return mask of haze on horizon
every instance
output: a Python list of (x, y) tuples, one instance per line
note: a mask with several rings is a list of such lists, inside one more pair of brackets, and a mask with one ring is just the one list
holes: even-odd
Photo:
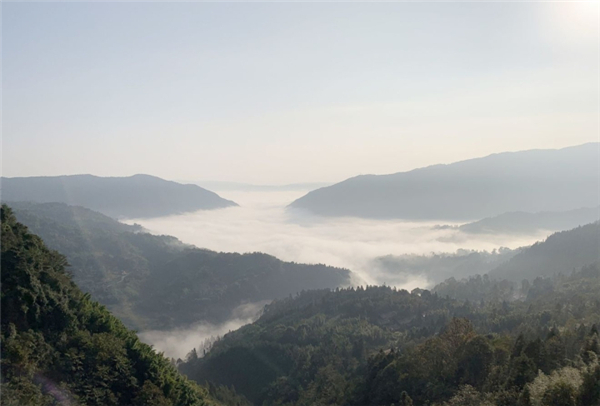
[(123, 176), (143, 172), (169, 179), (232, 181), (259, 184), (287, 184), (301, 182), (334, 182), (363, 173), (392, 173), (438, 163), (448, 163), (498, 152), (542, 148), (558, 148), (598, 140), (598, 3), (74, 3), (7, 3), (2, 7), (3, 67), (3, 177), (89, 173), (101, 176)]

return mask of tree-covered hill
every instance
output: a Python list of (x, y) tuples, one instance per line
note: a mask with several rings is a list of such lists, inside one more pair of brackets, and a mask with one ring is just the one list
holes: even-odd
[(541, 230), (558, 231), (568, 230), (576, 227), (595, 222), (600, 219), (600, 207), (594, 207), (592, 208), (580, 208), (568, 211), (550, 212), (539, 212), (535, 213), (525, 212), (511, 212), (492, 217), (489, 217), (457, 227), (462, 232), (473, 234), (533, 234)]
[(374, 259), (371, 264), (382, 276), (387, 283), (394, 285), (399, 285), (405, 283), (416, 276), (426, 279), (430, 284), (437, 284), (451, 277), (459, 279), (478, 274), (484, 274), (510, 259), (519, 252), (521, 248), (513, 250), (502, 247), (491, 252), (460, 249), (453, 253), (433, 253), (429, 255), (410, 254), (381, 256)]
[(201, 210), (223, 208), (238, 205), (233, 202), (222, 198), (215, 193), (192, 184), (182, 184), (148, 175), (140, 174), (128, 177), (101, 177), (90, 175), (82, 175), (41, 177), (1, 178), (2, 202), (27, 201), (40, 203), (59, 202), (88, 208), (116, 218), (138, 218), (157, 217)]
[[(502, 248), (491, 252), (481, 251), (459, 250), (455, 253), (434, 253), (427, 255), (406, 254), (397, 256), (391, 255), (375, 258), (371, 264), (390, 284), (400, 284), (418, 275), (433, 284), (441, 284), (446, 281), (446, 288), (462, 278), (487, 274), (490, 279), (507, 280), (520, 283), (525, 279), (532, 281), (539, 276), (545, 277), (579, 268), (583, 266), (600, 260), (600, 223), (596, 221), (569, 230), (557, 232), (531, 246), (514, 249)], [(471, 297), (476, 296), (482, 292), (477, 290), (462, 292)], [(597, 212), (597, 208), (583, 211), (586, 216)]]
[(539, 276), (551, 276), (558, 273), (563, 273), (600, 260), (600, 222), (594, 222), (574, 229), (555, 233), (548, 237), (545, 241), (539, 242), (530, 247), (522, 250), (512, 258), (489, 272), (490, 277), (498, 279), (507, 279), (520, 282), (524, 279), (532, 280)]
[(40, 238), (28, 232), (26, 227), (17, 222), (10, 209), (3, 205), (1, 212), (2, 233), (1, 238), (2, 287), (1, 292), (1, 327), (2, 405), (60, 405), (137, 406), (204, 405), (213, 404), (205, 390), (180, 375), (167, 359), (157, 354), (151, 347), (140, 342), (137, 337), (103, 307), (78, 289), (64, 269), (67, 260), (62, 255), (47, 248)]
[(129, 327), (140, 330), (153, 329), (168, 329), (185, 326), (199, 321), (222, 322), (231, 317), (231, 311), (242, 304), (282, 298), (305, 289), (344, 286), (350, 283), (350, 271), (323, 265), (308, 265), (283, 262), (269, 255), (258, 253), (241, 254), (231, 253), (219, 253), (186, 245), (173, 237), (151, 235), (140, 231), (138, 227), (125, 225), (99, 213), (59, 203), (34, 204), (30, 203), (13, 203), (16, 218), (45, 240), (49, 247), (62, 253), (67, 257), (74, 282), (85, 292), (90, 293), (94, 299), (105, 305)]
[[(270, 304), (258, 321), (226, 335), (215, 343), (205, 356), (199, 358), (194, 351), (179, 368), (192, 379), (231, 385), (257, 405), (511, 405), (595, 405), (600, 402), (599, 367), (600, 344), (595, 324), (600, 322), (600, 270), (595, 263), (572, 275), (538, 280), (528, 287), (523, 300), (503, 301), (492, 296), (475, 302), (456, 300), (418, 289), (411, 293), (387, 287), (311, 291)], [(567, 404), (560, 401), (562, 395), (568, 398)]]

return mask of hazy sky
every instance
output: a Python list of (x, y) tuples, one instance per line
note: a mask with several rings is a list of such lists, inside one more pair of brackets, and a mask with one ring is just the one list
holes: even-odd
[(435, 163), (448, 162), (508, 150), (560, 147), (598, 140), (599, 83), (598, 3), (69, 3), (3, 3), (2, 8), (3, 176), (23, 176), (86, 173), (116, 177), (142, 172), (171, 179), (239, 181), (257, 183), (330, 182), (365, 173), (391, 173)]

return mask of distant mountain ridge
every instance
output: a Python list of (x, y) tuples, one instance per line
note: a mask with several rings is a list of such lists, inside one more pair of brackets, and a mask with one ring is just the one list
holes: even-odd
[(264, 192), (275, 192), (298, 191), (308, 191), (332, 185), (331, 183), (317, 182), (295, 183), (279, 185), (259, 184), (253, 184), (237, 182), (219, 181), (189, 181), (188, 183), (192, 183), (211, 190), (224, 191)]
[(215, 193), (195, 185), (186, 185), (148, 175), (139, 174), (127, 177), (100, 177), (92, 175), (77, 175), (45, 177), (2, 178), (1, 193), (3, 202), (20, 201), (29, 201), (39, 203), (57, 202), (89, 208), (115, 218), (141, 218), (158, 217), (188, 212), (238, 206), (235, 202), (224, 199)]
[(511, 212), (469, 223), (459, 226), (458, 229), (463, 232), (476, 234), (495, 233), (529, 233), (541, 230), (563, 231), (594, 222), (600, 220), (600, 207), (593, 208), (584, 208), (560, 212), (540, 212), (536, 213), (520, 212)]
[(290, 208), (303, 209), (322, 216), (348, 216), (385, 219), (392, 218), (423, 220), (474, 220), (514, 211), (561, 211), (598, 206), (599, 158), (598, 142), (555, 150), (534, 150), (500, 153), (445, 165), (435, 165), (410, 171), (387, 175), (361, 175), (330, 186), (313, 191), (291, 203)]
[(560, 273), (567, 273), (571, 271), (596, 262), (600, 262), (600, 222), (593, 223), (578, 227), (573, 229), (552, 234), (547, 239), (522, 250), (509, 260), (489, 272), (490, 277), (498, 279), (506, 279), (519, 282), (525, 279), (533, 280), (538, 277), (550, 277)]

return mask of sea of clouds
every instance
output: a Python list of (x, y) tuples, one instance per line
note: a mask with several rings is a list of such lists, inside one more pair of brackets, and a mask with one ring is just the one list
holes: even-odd
[[(225, 252), (265, 252), (286, 261), (305, 263), (319, 263), (351, 269), (360, 279), (356, 282), (371, 284), (391, 284), (391, 276), (373, 268), (373, 258), (386, 255), (423, 254), (447, 252), (453, 253), (460, 249), (491, 250), (501, 247), (515, 248), (528, 245), (546, 237), (547, 233), (532, 235), (469, 235), (452, 228), (434, 229), (440, 222), (410, 222), (399, 220), (377, 220), (342, 217), (336, 218), (323, 218), (299, 211), (286, 209), (287, 204), (306, 193), (306, 191), (262, 192), (242, 192), (228, 191), (222, 196), (235, 201), (241, 206), (151, 219), (131, 219), (127, 223), (138, 223), (153, 233), (172, 235), (184, 242), (198, 247)], [(401, 288), (428, 287), (427, 279), (419, 278), (397, 286)]]
[[(389, 270), (378, 267), (375, 258), (386, 255), (452, 253), (459, 249), (492, 250), (501, 247), (515, 248), (528, 245), (546, 237), (547, 233), (532, 235), (468, 235), (454, 228), (435, 228), (441, 222), (410, 222), (399, 220), (375, 220), (343, 217), (335, 218), (318, 217), (301, 211), (285, 209), (289, 203), (305, 194), (307, 190), (285, 191), (228, 191), (219, 194), (223, 197), (233, 200), (241, 206), (151, 219), (131, 219), (126, 223), (139, 223), (153, 234), (163, 234), (175, 236), (185, 243), (217, 251), (242, 253), (259, 251), (273, 255), (283, 260), (304, 263), (321, 263), (350, 269), (355, 275), (354, 284), (386, 284), (409, 290), (417, 287), (428, 288), (433, 283), (423, 274), (410, 276), (390, 274)], [(154, 331), (140, 333), (141, 338), (172, 358), (182, 357), (193, 348), (212, 336), (221, 335), (242, 325), (252, 322), (258, 310), (254, 308), (255, 314), (233, 315), (230, 321), (221, 325), (201, 324), (173, 332)]]

